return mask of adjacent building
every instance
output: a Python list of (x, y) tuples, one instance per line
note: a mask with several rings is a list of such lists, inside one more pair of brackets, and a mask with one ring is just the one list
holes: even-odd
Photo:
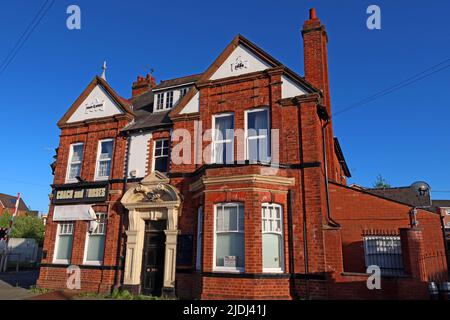
[[(237, 35), (203, 73), (157, 82), (152, 75), (140, 77), (132, 84), (132, 97), (127, 100), (114, 91), (103, 76), (94, 78), (57, 124), (61, 131), (54, 171), (53, 193), (47, 221), (43, 256), (38, 283), (40, 287), (66, 289), (68, 276), (67, 267), (73, 265), (81, 268), (81, 291), (107, 292), (116, 287), (153, 295), (167, 294), (185, 298), (216, 299), (251, 299), (344, 298), (367, 299), (394, 298), (428, 298), (427, 283), (432, 279), (446, 280), (447, 266), (438, 254), (444, 250), (439, 214), (417, 208), (416, 217), (419, 225), (411, 225), (410, 214), (414, 206), (345, 185), (350, 173), (338, 139), (334, 137), (328, 76), (327, 32), (312, 9), (302, 31), (304, 54), (304, 78), (241, 35)], [(377, 265), (382, 275), (382, 290), (368, 290), (367, 267)]]
[[(0, 215), (6, 214), (7, 213), (11, 215), (13, 215), (15, 210), (15, 206), (17, 201), (17, 196), (8, 195), (6, 194), (0, 193)], [(31, 210), (30, 210), (22, 198), (21, 198), (19, 202), (17, 213), (18, 216), (30, 215), (37, 216), (39, 212)]]

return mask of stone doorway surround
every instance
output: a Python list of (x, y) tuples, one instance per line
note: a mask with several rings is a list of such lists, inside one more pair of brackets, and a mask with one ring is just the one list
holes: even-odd
[(176, 263), (177, 237), (179, 232), (178, 227), (178, 216), (181, 212), (181, 199), (179, 191), (173, 186), (169, 184), (169, 180), (162, 172), (154, 171), (135, 186), (130, 188), (124, 195), (121, 202), (128, 211), (129, 225), (127, 231), (126, 254), (124, 276), (124, 286), (134, 291), (140, 290), (141, 282), (142, 258), (144, 246), (145, 228), (145, 220), (167, 220), (166, 227), (164, 231), (166, 237), (165, 246), (165, 253), (163, 290), (163, 294), (174, 295), (175, 285)]

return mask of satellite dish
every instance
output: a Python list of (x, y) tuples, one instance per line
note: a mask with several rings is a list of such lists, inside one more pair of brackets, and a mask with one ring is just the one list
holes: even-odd
[(428, 195), (431, 189), (431, 187), (426, 182), (422, 181), (418, 181), (411, 184), (410, 188), (419, 196), (421, 197), (426, 196)]

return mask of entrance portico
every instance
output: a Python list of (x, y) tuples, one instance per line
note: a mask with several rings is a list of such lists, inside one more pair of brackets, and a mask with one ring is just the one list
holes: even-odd
[(145, 178), (135, 186), (129, 189), (124, 195), (121, 202), (129, 212), (129, 223), (127, 232), (126, 255), (124, 277), (124, 286), (133, 291), (141, 291), (142, 276), (142, 272), (146, 221), (166, 221), (164, 230), (165, 238), (163, 280), (163, 285), (162, 292), (168, 294), (173, 294), (175, 289), (176, 257), (178, 229), (178, 216), (180, 212), (181, 199), (178, 190), (169, 184), (169, 179), (161, 173), (155, 171)]

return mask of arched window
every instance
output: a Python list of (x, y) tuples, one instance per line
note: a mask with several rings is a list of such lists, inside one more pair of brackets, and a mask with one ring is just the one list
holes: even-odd
[(265, 272), (284, 272), (284, 253), (283, 236), (283, 211), (281, 205), (265, 203), (262, 206), (262, 224), (263, 270)]

